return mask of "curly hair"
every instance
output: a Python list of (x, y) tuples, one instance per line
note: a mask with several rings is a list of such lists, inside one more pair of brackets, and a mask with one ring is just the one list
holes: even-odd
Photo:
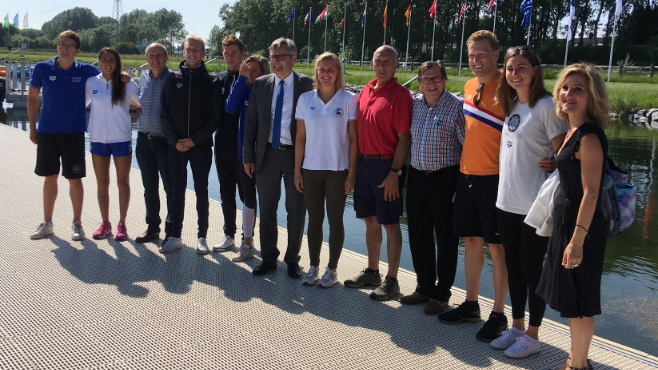
[(562, 71), (558, 77), (553, 92), (553, 99), (556, 105), (556, 115), (560, 118), (568, 122), (568, 115), (562, 111), (559, 95), (562, 87), (567, 77), (571, 75), (576, 74), (583, 76), (587, 82), (587, 89), (589, 94), (588, 109), (588, 113), (591, 119), (600, 126), (605, 126), (609, 121), (610, 104), (605, 83), (598, 68), (588, 63), (577, 63), (569, 66)]

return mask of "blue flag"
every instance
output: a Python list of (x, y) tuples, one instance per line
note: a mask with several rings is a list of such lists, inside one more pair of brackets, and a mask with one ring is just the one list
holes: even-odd
[(362, 29), (365, 25), (367, 9), (367, 5), (365, 8), (364, 6), (364, 10), (361, 18), (361, 27)]
[(288, 19), (289, 18), (290, 19), (294, 19), (295, 17), (295, 10), (293, 10), (289, 15)]
[(19, 25), (18, 14), (17, 12), (13, 20), (13, 25), (16, 27), (20, 26)]
[(521, 26), (522, 28), (526, 28), (530, 26), (531, 22), (532, 10), (532, 0), (523, 0), (520, 6), (519, 10), (523, 15), (522, 23)]

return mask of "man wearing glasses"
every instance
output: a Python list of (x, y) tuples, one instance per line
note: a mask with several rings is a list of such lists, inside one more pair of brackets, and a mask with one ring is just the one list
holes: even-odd
[(481, 321), (478, 299), (480, 278), (484, 262), (484, 242), (488, 244), (493, 266), (494, 307), (486, 323), (476, 335), (477, 339), (488, 342), (498, 337), (507, 327), (507, 319), (504, 313), (504, 306), (507, 293), (507, 273), (504, 250), (498, 234), (496, 203), (498, 185), (500, 140), (504, 119), (501, 106), (494, 102), (495, 93), (502, 74), (498, 69), (499, 45), (496, 36), (489, 31), (481, 30), (473, 33), (467, 40), (469, 65), (476, 77), (466, 82), (464, 89), (463, 111), (465, 118), (465, 137), (460, 164), (460, 170), (453, 208), (453, 227), (455, 235), (464, 237), (465, 251), (466, 300), (456, 308), (438, 315), (441, 321), (448, 324), (456, 324), (462, 322), (477, 322)]
[(296, 103), (301, 94), (311, 90), (313, 81), (310, 77), (294, 73), (293, 67), (297, 59), (297, 50), (294, 41), (286, 38), (279, 38), (272, 43), (269, 49), (272, 74), (260, 77), (254, 81), (247, 111), (243, 150), (244, 170), (249, 177), (256, 175), (256, 184), (261, 213), (260, 226), (260, 236), (262, 263), (252, 271), (253, 275), (262, 275), (276, 269), (279, 252), (277, 245), (278, 232), (277, 225), (277, 210), (281, 192), (280, 183), (283, 176), (286, 198), (285, 203), (287, 214), (288, 244), (284, 259), (287, 264), (289, 276), (295, 278), (301, 277), (301, 270), (298, 264), (305, 217), (305, 207), (302, 193), (297, 191), (294, 184), (294, 174), (296, 125), (295, 116)]
[(212, 161), (213, 134), (217, 127), (219, 112), (218, 106), (214, 102), (214, 77), (209, 74), (203, 61), (205, 50), (203, 40), (197, 36), (190, 36), (184, 41), (184, 59), (180, 64), (180, 70), (169, 73), (162, 92), (161, 103), (162, 108), (161, 112), (162, 128), (169, 145), (168, 153), (173, 189), (172, 208), (169, 210), (172, 228), (170, 238), (158, 249), (162, 253), (170, 252), (182, 247), (181, 234), (185, 203), (185, 192), (187, 185), (187, 167), (189, 162), (193, 177), (198, 219), (197, 245), (196, 250), (198, 254), (207, 254), (209, 251), (206, 240), (209, 218), (208, 180)]
[[(30, 125), (30, 140), (37, 145), (37, 159), (35, 174), (44, 177), (43, 192), (43, 204), (44, 220), (30, 236), (33, 239), (41, 239), (53, 233), (52, 217), (58, 192), (58, 180), (61, 158), (62, 175), (69, 180), (70, 190), (69, 192), (73, 208), (72, 240), (83, 240), (85, 236), (81, 222), (84, 193), (82, 181), (86, 174), (84, 133), (86, 129), (85, 94), (85, 86), (87, 78), (98, 75), (100, 71), (91, 65), (74, 61), (80, 50), (80, 38), (74, 31), (68, 30), (60, 33), (57, 45), (57, 58), (35, 64), (31, 80), (28, 101), (28, 113)], [(43, 109), (37, 129), (36, 122), (40, 90), (43, 90)]]
[(409, 241), (413, 264), (417, 277), (417, 288), (412, 294), (401, 297), (400, 302), (404, 304), (414, 304), (426, 302), (424, 314), (437, 315), (447, 308), (456, 272), (458, 253), (458, 237), (453, 234), (452, 218), (453, 208), (452, 200), (455, 192), (459, 173), (459, 165), (464, 139), (464, 118), (461, 100), (444, 89), (447, 78), (444, 65), (430, 61), (422, 64), (418, 71), (419, 86), (422, 94), (414, 99), (411, 126), (411, 155), (406, 197)]

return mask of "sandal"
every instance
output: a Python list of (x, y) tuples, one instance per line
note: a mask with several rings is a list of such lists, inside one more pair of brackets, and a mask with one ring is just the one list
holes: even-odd
[(569, 366), (568, 369), (571, 370), (593, 370), (593, 367), (590, 360), (588, 358), (587, 361), (588, 366), (580, 368), (576, 367)]

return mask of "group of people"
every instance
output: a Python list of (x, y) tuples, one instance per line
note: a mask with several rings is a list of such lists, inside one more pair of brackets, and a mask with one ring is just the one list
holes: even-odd
[[(102, 221), (93, 238), (112, 236), (108, 197), (110, 156), (114, 156), (119, 190), (120, 217), (115, 238), (127, 239), (125, 221), (129, 200), (128, 171), (132, 154), (129, 110), (130, 102), (140, 106), (136, 154), (143, 180), (147, 229), (134, 240), (139, 244), (160, 238), (159, 177), (167, 195), (167, 215), (160, 252), (167, 253), (183, 247), (181, 237), (188, 162), (192, 170), (198, 215), (197, 254), (210, 253), (206, 240), (208, 226), (208, 180), (214, 148), (224, 219), (224, 238), (211, 249), (220, 252), (236, 247), (236, 189), (243, 203), (242, 240), (235, 262), (253, 257), (256, 209), (260, 207), (260, 263), (251, 273), (261, 276), (277, 268), (277, 211), (283, 178), (288, 236), (284, 259), (289, 277), (302, 279), (302, 284), (329, 288), (338, 282), (337, 268), (344, 241), (343, 216), (347, 195), (353, 191), (356, 216), (365, 220), (368, 263), (358, 275), (344, 281), (346, 287), (376, 286), (369, 297), (383, 301), (401, 293), (397, 280), (402, 244), (400, 221), (403, 211), (402, 190), (405, 184), (410, 249), (417, 278), (416, 290), (399, 298), (402, 304), (425, 303), (424, 312), (447, 324), (481, 321), (478, 293), (486, 243), (493, 263), (494, 302), (492, 312), (475, 337), (517, 359), (540, 352), (539, 330), (547, 303), (569, 321), (572, 342), (569, 357), (560, 369), (592, 369), (587, 356), (594, 329), (593, 315), (600, 314), (600, 287), (607, 226), (599, 204), (607, 142), (602, 126), (606, 123), (609, 106), (605, 86), (598, 71), (588, 63), (569, 66), (559, 76), (552, 95), (544, 87), (540, 60), (530, 46), (512, 47), (505, 52), (502, 71), (498, 69), (499, 45), (494, 33), (477, 30), (467, 40), (469, 65), (475, 77), (465, 83), (463, 101), (444, 89), (448, 77), (442, 63), (424, 62), (417, 71), (421, 94), (415, 97), (394, 78), (398, 63), (396, 50), (386, 45), (377, 48), (372, 59), (375, 78), (357, 95), (345, 90), (339, 57), (327, 51), (316, 58), (314, 79), (292, 71), (298, 54), (294, 41), (279, 37), (269, 47), (269, 61), (257, 55), (244, 59), (243, 43), (232, 34), (222, 39), (222, 52), (228, 70), (212, 77), (204, 67), (204, 41), (194, 35), (185, 40), (184, 59), (176, 72), (167, 68), (167, 50), (157, 42), (145, 49), (149, 69), (141, 74), (139, 85), (121, 76), (120, 56), (111, 47), (99, 51), (99, 69), (73, 61), (81, 43), (75, 32), (64, 31), (57, 42), (58, 58), (35, 65), (29, 96), (30, 138), (37, 146), (36, 174), (44, 177), (44, 220), (30, 237), (38, 239), (53, 233), (52, 219), (61, 157), (62, 173), (69, 181), (73, 210), (73, 240), (85, 238), (80, 220), (83, 192), (81, 178), (85, 176), (84, 130), (89, 132)], [(548, 239), (523, 222), (546, 178), (558, 167), (562, 184), (555, 198), (553, 237)], [(465, 238), (466, 300), (458, 306), (448, 310), (456, 272), (459, 237)], [(320, 277), (320, 257), (325, 209), (329, 224), (329, 262)], [(298, 263), (306, 212), (310, 266), (305, 275)], [(385, 229), (388, 269), (383, 279), (379, 269), (379, 260)], [(504, 308), (508, 288), (512, 305), (512, 326), (509, 330)], [(37, 129), (36, 116), (39, 91), (43, 90), (43, 112)], [(85, 103), (90, 104), (89, 128), (85, 127)], [(530, 320), (525, 327), (526, 301)]]

